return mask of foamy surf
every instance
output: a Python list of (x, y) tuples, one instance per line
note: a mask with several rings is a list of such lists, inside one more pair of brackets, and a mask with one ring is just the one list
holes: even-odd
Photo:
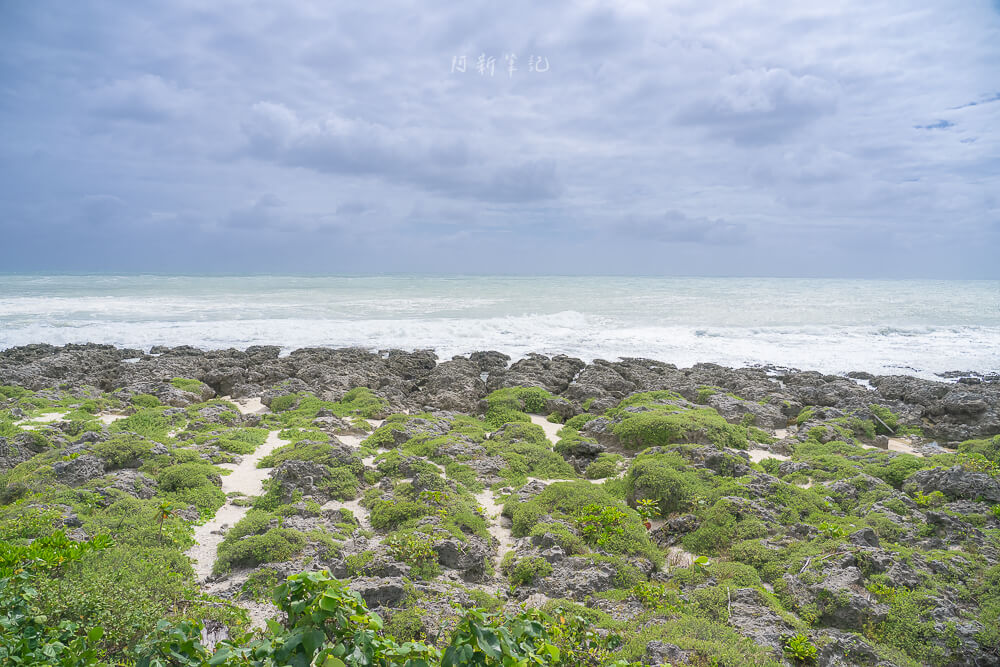
[(517, 358), (532, 352), (569, 354), (587, 360), (647, 357), (687, 366), (703, 361), (735, 366), (764, 364), (813, 369), (836, 374), (855, 370), (925, 376), (953, 370), (1000, 371), (1000, 283), (993, 281), (870, 281), (766, 279), (564, 278), (304, 277), (71, 276), (0, 276), (0, 348), (43, 342), (54, 344), (97, 342), (147, 350), (156, 345), (193, 345), (209, 349), (276, 344), (285, 351), (308, 346), (432, 349), (442, 358), (493, 348)]

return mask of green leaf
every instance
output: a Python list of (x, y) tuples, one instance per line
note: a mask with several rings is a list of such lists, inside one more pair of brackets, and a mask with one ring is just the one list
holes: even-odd
[(315, 654), (323, 644), (326, 638), (325, 634), (320, 630), (314, 629), (305, 633), (302, 638), (302, 646), (309, 657)]
[(495, 633), (488, 629), (482, 628), (476, 625), (471, 625), (478, 646), (487, 656), (493, 659), (499, 659), (501, 652), (501, 645)]
[(322, 664), (322, 667), (346, 667), (346, 665), (343, 661), (338, 658), (332, 656), (328, 656)]

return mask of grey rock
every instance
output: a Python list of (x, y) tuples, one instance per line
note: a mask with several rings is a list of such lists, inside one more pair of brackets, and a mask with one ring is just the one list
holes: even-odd
[(807, 471), (811, 469), (811, 465), (805, 462), (793, 461), (783, 461), (778, 468), (778, 472), (780, 476), (784, 476), (798, 472)]
[(788, 419), (778, 407), (769, 404), (761, 405), (754, 401), (747, 401), (722, 392), (709, 397), (707, 403), (729, 422), (735, 424), (740, 424), (746, 415), (752, 415), (752, 424), (761, 428), (773, 429), (786, 427)]
[(469, 360), (477, 365), (480, 371), (488, 373), (495, 370), (501, 370), (506, 369), (510, 361), (510, 356), (496, 351), (478, 351), (469, 355)]
[(460, 570), (462, 578), (469, 581), (482, 579), (485, 575), (485, 564), (492, 551), (479, 537), (471, 536), (465, 544), (455, 538), (451, 538), (435, 543), (433, 548), (437, 555), (438, 561), (443, 567)]
[(427, 406), (442, 410), (452, 410), (467, 413), (474, 413), (479, 402), (487, 393), (486, 383), (480, 377), (481, 371), (480, 366), (471, 360), (456, 359), (441, 363), (431, 370), (419, 392), (413, 400), (420, 407)]
[(156, 494), (157, 486), (157, 482), (148, 476), (134, 469), (128, 468), (114, 471), (109, 474), (111, 481), (110, 488), (116, 489), (140, 499), (150, 499)]
[(694, 652), (683, 650), (678, 646), (674, 644), (660, 641), (652, 641), (646, 644), (646, 650), (643, 660), (643, 664), (654, 665), (662, 665), (685, 664), (694, 656)]
[(330, 479), (329, 469), (320, 464), (308, 461), (292, 460), (287, 460), (278, 465), (271, 473), (272, 480), (276, 483), (280, 483), (282, 496), (284, 502), (290, 501), (295, 491), (300, 490), (304, 496), (313, 496), (322, 495), (320, 488), (324, 482)]
[(53, 464), (53, 472), (59, 481), (70, 486), (77, 486), (93, 479), (103, 477), (105, 470), (103, 462), (97, 456), (86, 454), (67, 461), (58, 461)]
[(783, 645), (782, 636), (792, 629), (787, 623), (768, 606), (756, 589), (750, 588), (740, 588), (731, 590), (727, 603), (729, 610), (729, 623), (743, 635), (751, 638), (756, 643), (780, 651)]
[(819, 667), (844, 667), (869, 666), (882, 664), (874, 648), (862, 637), (854, 633), (828, 628), (823, 630), (825, 637), (825, 641), (819, 642), (819, 649), (816, 660)]
[(386, 578), (378, 578), (365, 577), (353, 579), (350, 584), (350, 588), (358, 592), (364, 600), (368, 607), (373, 609), (383, 607), (396, 607), (404, 600), (407, 594), (404, 582), (401, 578), (396, 577)]
[(959, 465), (949, 469), (943, 468), (936, 468), (917, 471), (906, 480), (904, 488), (909, 491), (917, 490), (927, 494), (938, 490), (950, 498), (977, 500), (981, 499), (991, 503), (1000, 503), (1000, 480), (985, 473), (969, 471)]
[(880, 541), (878, 537), (871, 528), (864, 528), (851, 534), (848, 539), (850, 543), (859, 546), (876, 547), (880, 547)]

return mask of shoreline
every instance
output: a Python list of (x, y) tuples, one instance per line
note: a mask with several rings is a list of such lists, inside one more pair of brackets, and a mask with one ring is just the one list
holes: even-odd
[[(585, 361), (572, 356), (531, 354), (517, 360), (493, 349), (443, 359), (430, 350), (369, 350), (362, 348), (301, 348), (283, 356), (278, 346), (250, 346), (245, 350), (153, 346), (147, 351), (91, 343), (56, 346), (41, 344), (0, 350), (0, 385), (16, 385), (35, 390), (65, 385), (90, 385), (102, 390), (152, 394), (166, 404), (184, 406), (196, 397), (203, 400), (217, 396), (265, 400), (280, 383), (334, 401), (355, 387), (369, 387), (395, 411), (459, 411), (473, 414), (490, 391), (511, 386), (538, 386), (568, 402), (576, 413), (589, 411), (590, 404), (604, 411), (634, 392), (667, 390), (721, 412), (732, 410), (767, 420), (772, 428), (785, 427), (804, 406), (818, 406), (849, 412), (869, 412), (869, 404), (883, 405), (900, 415), (906, 424), (922, 430), (932, 442), (953, 442), (1000, 432), (1000, 374), (958, 370), (930, 380), (907, 374), (877, 375), (860, 370), (838, 375), (772, 365), (735, 368), (704, 362), (684, 369), (668, 362), (638, 358)], [(197, 397), (170, 383), (183, 377), (203, 387)], [(739, 404), (729, 405), (726, 397), (740, 397)]]
[(941, 382), (980, 381), (990, 383), (1000, 383), (1000, 368), (956, 368), (940, 371), (925, 371), (913, 367), (897, 366), (892, 368), (898, 372), (874, 372), (871, 368), (857, 367), (839, 371), (825, 371), (813, 366), (793, 366), (780, 363), (761, 363), (729, 364), (713, 359), (701, 359), (687, 365), (667, 359), (645, 356), (620, 355), (609, 359), (598, 357), (577, 356), (565, 351), (538, 350), (516, 355), (507, 350), (492, 349), (470, 349), (452, 354), (438, 354), (438, 347), (396, 347), (352, 345), (311, 345), (299, 347), (255, 343), (246, 345), (210, 346), (186, 344), (172, 345), (155, 344), (139, 347), (100, 342), (87, 341), (58, 343), (40, 342), (6, 346), (0, 345), (0, 357), (18, 354), (22, 350), (40, 350), (54, 353), (93, 350), (99, 349), (134, 353), (120, 359), (121, 363), (133, 363), (150, 360), (180, 350), (187, 354), (247, 353), (255, 349), (277, 350), (276, 358), (283, 359), (312, 351), (357, 351), (386, 358), (393, 353), (433, 355), (436, 366), (453, 359), (487, 352), (506, 356), (514, 363), (534, 356), (567, 357), (589, 364), (646, 361), (671, 365), (681, 370), (707, 365), (719, 366), (733, 371), (744, 370), (762, 371), (773, 376), (789, 373), (814, 372), (853, 380), (863, 385), (873, 377), (895, 375), (926, 379), (931, 379), (928, 375)]

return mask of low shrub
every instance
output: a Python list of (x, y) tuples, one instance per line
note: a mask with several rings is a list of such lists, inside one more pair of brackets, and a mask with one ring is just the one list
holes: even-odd
[(516, 558), (513, 552), (508, 552), (501, 564), (501, 572), (506, 576), (513, 586), (518, 587), (532, 584), (538, 579), (543, 578), (551, 574), (553, 569), (551, 564), (543, 558), (535, 556)]
[(218, 557), (213, 570), (216, 574), (228, 571), (235, 567), (251, 567), (266, 563), (274, 563), (287, 561), (302, 551), (306, 543), (306, 538), (300, 531), (286, 528), (272, 528), (260, 535), (251, 535), (238, 539), (231, 540), (228, 535), (218, 548)]

